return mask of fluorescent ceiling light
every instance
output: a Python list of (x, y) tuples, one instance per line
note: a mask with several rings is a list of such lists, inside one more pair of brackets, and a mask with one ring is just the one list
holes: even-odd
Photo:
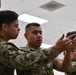
[(35, 22), (41, 24), (48, 22), (48, 20), (45, 20), (31, 15), (25, 14), (20, 15), (18, 18), (20, 21), (29, 22), (27, 23)]
[(41, 46), (41, 48), (48, 48), (52, 46), (53, 45), (50, 45), (42, 43)]

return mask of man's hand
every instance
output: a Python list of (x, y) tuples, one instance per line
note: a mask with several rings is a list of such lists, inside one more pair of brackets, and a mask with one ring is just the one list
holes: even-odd
[(73, 47), (72, 43), (72, 39), (75, 35), (76, 37), (76, 34), (71, 35), (67, 37), (64, 39), (64, 33), (61, 37), (56, 43), (54, 47), (54, 48), (60, 52), (62, 52), (66, 50), (71, 50), (72, 46)]

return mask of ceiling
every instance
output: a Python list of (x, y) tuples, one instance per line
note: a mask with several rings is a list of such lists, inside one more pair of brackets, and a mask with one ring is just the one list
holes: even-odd
[[(42, 19), (48, 20), (48, 22), (41, 25), (42, 26), (43, 34), (43, 43), (51, 45), (54, 45), (57, 40), (58, 39), (63, 35), (61, 34), (65, 34), (70, 31), (75, 31), (76, 29), (76, 0), (1, 0), (1, 6), (0, 10), (6, 9), (10, 9), (15, 11), (20, 15), (25, 13), (31, 15), (41, 18), (44, 18)], [(20, 46), (24, 46), (26, 43), (26, 41), (24, 37), (24, 27), (26, 26), (27, 22), (24, 22), (20, 21), (20, 28), (21, 30), (19, 36), (16, 40), (10, 40), (13, 42), (17, 45)], [(63, 7), (57, 9), (52, 11), (46, 10), (48, 9), (41, 8), (41, 6), (47, 3), (52, 2), (50, 1), (55, 1), (59, 3), (63, 4)]]
[[(25, 13), (31, 15), (47, 20), (48, 20), (48, 22), (41, 25), (42, 26), (43, 34), (43, 43), (51, 45), (54, 45), (57, 40), (63, 35), (61, 34), (65, 34), (65, 36), (67, 32), (71, 31), (75, 31), (76, 29), (76, 0), (1, 0), (1, 6), (0, 10), (7, 9), (13, 10), (15, 11), (20, 15)], [(25, 46), (27, 42), (24, 37), (24, 29), (27, 23), (28, 22), (24, 22), (20, 21), (20, 28), (21, 30), (19, 36), (16, 40), (10, 40), (18, 46)], [(49, 2), (54, 1), (59, 3), (63, 5), (62, 6), (56, 9), (52, 10), (47, 10), (48, 8), (46, 9), (42, 6), (46, 4), (47, 3), (51, 3)]]

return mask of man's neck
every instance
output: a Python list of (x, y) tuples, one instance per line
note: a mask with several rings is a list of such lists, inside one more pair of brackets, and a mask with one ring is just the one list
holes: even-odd
[(6, 41), (8, 41), (4, 36), (0, 35), (0, 37), (4, 39)]
[(39, 47), (35, 47), (31, 45), (27, 44), (28, 46), (36, 50), (39, 50), (41, 48)]

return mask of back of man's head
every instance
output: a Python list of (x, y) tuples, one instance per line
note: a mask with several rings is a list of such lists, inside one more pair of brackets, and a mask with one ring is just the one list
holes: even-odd
[[(72, 32), (68, 32), (66, 36), (67, 37), (73, 34), (76, 34), (76, 31), (70, 31)], [(72, 39), (76, 37), (74, 35), (74, 37)]]
[(10, 10), (4, 10), (0, 11), (0, 30), (1, 28), (3, 23), (7, 23), (5, 24), (10, 25), (13, 21), (17, 20), (18, 16), (19, 15), (15, 12)]

